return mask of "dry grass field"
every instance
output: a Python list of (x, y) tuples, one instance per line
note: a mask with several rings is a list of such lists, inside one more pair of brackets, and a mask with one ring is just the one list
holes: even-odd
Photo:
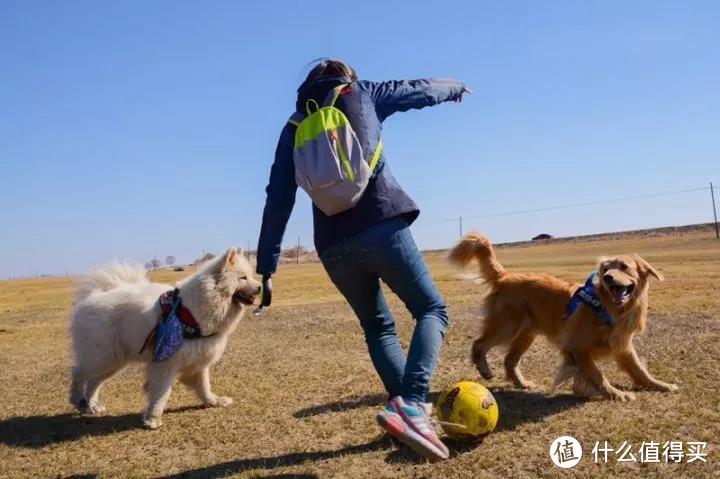
[[(709, 232), (688, 235), (500, 248), (499, 257), (511, 271), (546, 271), (577, 282), (585, 279), (598, 255), (638, 251), (665, 274), (666, 282), (652, 284), (649, 330), (637, 340), (638, 350), (656, 377), (679, 384), (681, 391), (671, 394), (640, 392), (635, 403), (617, 403), (579, 400), (564, 389), (551, 396), (550, 387), (559, 356), (543, 341), (537, 342), (523, 360), (525, 375), (539, 384), (537, 391), (515, 391), (500, 377), (488, 383), (502, 408), (498, 429), (477, 446), (450, 443), (454, 457), (440, 464), (425, 463), (381, 434), (373, 419), (386, 398), (371, 366), (357, 320), (327, 279), (320, 264), (283, 265), (275, 281), (274, 306), (259, 318), (248, 316), (231, 341), (227, 353), (214, 370), (215, 392), (233, 397), (236, 403), (228, 409), (203, 409), (189, 391), (178, 385), (171, 398), (163, 427), (155, 432), (142, 429), (139, 414), (143, 407), (142, 376), (138, 369), (127, 369), (107, 385), (102, 394), (109, 413), (98, 417), (77, 416), (66, 403), (70, 358), (66, 331), (73, 298), (69, 279), (37, 279), (0, 282), (0, 476), (5, 477), (465, 477), (717, 477), (720, 473), (720, 243)], [(480, 380), (468, 360), (468, 347), (478, 328), (478, 299), (482, 286), (460, 278), (436, 252), (427, 257), (435, 278), (450, 305), (451, 323), (433, 385), (434, 392), (461, 378)], [(616, 445), (628, 440), (636, 451), (642, 441), (708, 441), (708, 463), (655, 464), (617, 463), (611, 453), (609, 464), (594, 464), (590, 452), (596, 440)], [(569, 472), (554, 467), (547, 452), (552, 439), (569, 433), (583, 443), (585, 458)], [(413, 322), (400, 303), (390, 296), (403, 341), (406, 345)], [(608, 363), (604, 366), (612, 381), (629, 387), (629, 380)], [(155, 279), (172, 283), (182, 273), (155, 274)], [(501, 370), (499, 350), (491, 358), (496, 369)]]

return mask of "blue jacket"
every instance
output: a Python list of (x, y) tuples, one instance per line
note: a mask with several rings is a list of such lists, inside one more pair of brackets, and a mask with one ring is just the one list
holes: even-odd
[[(360, 141), (363, 151), (374, 151), (381, 137), (382, 122), (394, 113), (460, 99), (465, 90), (464, 83), (454, 80), (423, 79), (419, 80), (381, 82), (353, 81), (338, 99), (336, 105), (348, 118)], [(379, 222), (402, 215), (410, 225), (419, 215), (419, 209), (412, 199), (403, 191), (392, 174), (383, 154), (363, 196), (356, 206), (344, 212), (329, 217), (313, 205), (315, 247), (319, 253), (341, 240), (350, 237)], [(257, 252), (257, 273), (263, 275), (274, 273), (280, 257), (282, 240), (294, 203), (297, 189), (293, 159), (295, 126), (287, 122), (281, 133), (271, 171)], [(307, 99), (313, 98), (321, 105), (329, 90), (348, 80), (341, 78), (326, 78), (314, 82), (299, 91), (296, 111), (304, 112)]]

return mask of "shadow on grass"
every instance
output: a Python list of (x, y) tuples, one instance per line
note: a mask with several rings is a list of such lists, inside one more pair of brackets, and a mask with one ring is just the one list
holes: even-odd
[[(393, 440), (396, 448), (385, 457), (385, 462), (391, 464), (423, 464), (430, 461), (421, 456), (403, 444)], [(474, 442), (458, 441), (445, 436), (441, 439), (449, 449), (451, 458), (474, 450), (478, 448), (482, 442), (482, 440)]]
[[(500, 420), (497, 430), (511, 430), (522, 424), (530, 422), (538, 422), (547, 417), (582, 404), (589, 400), (570, 394), (550, 395), (546, 393), (521, 390), (513, 390), (501, 388), (492, 388), (493, 393), (499, 405), (500, 413)], [(387, 394), (370, 394), (361, 396), (342, 399), (338, 401), (312, 406), (297, 411), (292, 415), (296, 418), (303, 418), (335, 412), (339, 412), (368, 407), (382, 406), (387, 400)], [(428, 394), (428, 401), (435, 403), (441, 392), (435, 391)]]
[(324, 414), (368, 407), (380, 406), (388, 400), (387, 394), (369, 394), (353, 398), (348, 398), (333, 402), (312, 406), (296, 411), (292, 416), (296, 418), (304, 418)]
[[(105, 436), (129, 430), (143, 428), (140, 413), (111, 416), (107, 415), (93, 416), (74, 413), (65, 414), (11, 417), (0, 421), (0, 444), (17, 447), (32, 448), (41, 448), (51, 444), (75, 441), (84, 437), (93, 436)], [(188, 406), (166, 410), (166, 414), (176, 413), (204, 408), (204, 406)]]
[[(366, 443), (348, 446), (334, 450), (291, 453), (275, 456), (240, 459), (221, 463), (201, 468), (184, 471), (176, 474), (161, 477), (161, 479), (206, 478), (221, 478), (249, 470), (262, 469), (269, 470), (277, 468), (304, 464), (304, 463), (338, 458), (350, 455), (361, 454), (387, 449), (393, 446), (388, 436), (384, 436)], [(317, 476), (310, 474), (285, 474), (277, 476), (267, 476), (271, 477), (303, 477), (312, 478)]]
[(570, 394), (563, 394), (549, 395), (545, 393), (520, 390), (493, 389), (493, 394), (499, 405), (500, 418), (496, 431), (503, 431), (513, 430), (524, 424), (540, 422), (547, 417), (581, 405), (590, 400)]
[[(540, 422), (546, 418), (583, 404), (589, 400), (570, 394), (550, 395), (546, 393), (498, 388), (492, 388), (492, 392), (498, 403), (500, 412), (496, 431), (511, 431), (524, 424)], [(302, 418), (318, 415), (362, 408), (379, 406), (385, 403), (387, 396), (383, 394), (371, 394), (313, 406), (294, 412), (293, 417)], [(427, 461), (402, 444), (393, 441), (397, 447), (386, 456), (385, 461), (389, 463), (421, 464)], [(475, 442), (458, 441), (444, 436), (443, 440), (453, 456), (461, 455), (476, 449), (482, 444), (482, 440)], [(428, 394), (428, 401), (435, 403), (440, 394), (439, 390)]]

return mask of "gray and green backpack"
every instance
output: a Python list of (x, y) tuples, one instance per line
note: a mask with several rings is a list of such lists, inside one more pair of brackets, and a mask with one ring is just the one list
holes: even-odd
[(314, 99), (309, 99), (306, 103), (307, 116), (300, 113), (294, 113), (288, 121), (296, 127), (293, 157), (296, 183), (306, 191), (316, 206), (328, 216), (338, 214), (351, 208), (357, 204), (366, 188), (382, 152), (382, 144), (380, 140), (372, 155), (365, 156), (357, 136), (345, 114), (334, 106), (341, 90), (348, 85), (340, 85), (329, 92), (321, 108)]

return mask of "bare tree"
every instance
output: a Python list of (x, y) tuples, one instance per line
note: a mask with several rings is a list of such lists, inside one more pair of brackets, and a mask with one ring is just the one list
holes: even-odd
[(308, 253), (307, 248), (301, 245), (294, 247), (282, 251), (282, 256), (286, 258), (293, 259), (297, 258), (298, 256), (302, 256)]
[(157, 269), (162, 265), (161, 261), (156, 258), (153, 258), (152, 260), (145, 264), (146, 269), (153, 271)]
[(175, 263), (176, 262), (176, 258), (173, 256), (167, 256), (165, 262), (168, 266), (172, 267)]
[(214, 258), (215, 256), (214, 254), (209, 252), (205, 253), (203, 249), (203, 256), (200, 258), (195, 260), (194, 263), (195, 265), (199, 265)]

